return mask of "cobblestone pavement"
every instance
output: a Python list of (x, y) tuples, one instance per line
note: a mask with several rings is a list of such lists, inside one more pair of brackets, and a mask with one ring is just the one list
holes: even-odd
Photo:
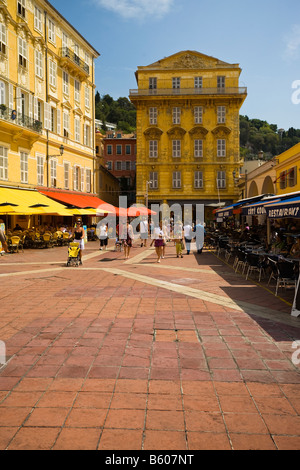
[(66, 268), (67, 248), (59, 247), (42, 250), (29, 250), (0, 258), (0, 296), (1, 302), (0, 339), (6, 362), (0, 369), (0, 449), (168, 450), (237, 449), (300, 449), (300, 379), (297, 350), (293, 342), (300, 339), (300, 320), (290, 316), (292, 294), (281, 290), (279, 299), (273, 295), (274, 290), (248, 280), (210, 252), (176, 258), (173, 242), (168, 244), (165, 257), (158, 265), (153, 247), (143, 248), (136, 242), (128, 261), (124, 261), (124, 254), (109, 248), (108, 252), (99, 251), (97, 242), (89, 242), (85, 251), (83, 266)]

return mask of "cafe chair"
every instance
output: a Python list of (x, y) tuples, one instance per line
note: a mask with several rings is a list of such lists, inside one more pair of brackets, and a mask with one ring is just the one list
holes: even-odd
[(270, 265), (272, 272), (269, 279), (268, 285), (273, 277), (276, 281), (276, 289), (275, 294), (277, 297), (279, 287), (282, 286), (286, 289), (287, 286), (291, 285), (296, 288), (297, 278), (294, 267), (294, 265), (292, 262), (283, 260), (275, 261), (269, 257)]
[(246, 276), (246, 280), (248, 280), (248, 278), (254, 270), (255, 271), (259, 273), (259, 277), (258, 281), (260, 282), (263, 271), (264, 273), (264, 268), (259, 255), (252, 253), (248, 253), (247, 256), (247, 265), (248, 267)]
[(235, 265), (235, 272), (237, 273), (241, 267), (241, 271), (243, 275), (246, 268), (247, 262), (247, 257), (246, 252), (240, 249), (237, 252), (237, 261)]
[(19, 253), (19, 248), (21, 247), (23, 252), (23, 247), (24, 246), (20, 245), (21, 240), (19, 236), (12, 236), (9, 241), (9, 248), (11, 253), (15, 252)]

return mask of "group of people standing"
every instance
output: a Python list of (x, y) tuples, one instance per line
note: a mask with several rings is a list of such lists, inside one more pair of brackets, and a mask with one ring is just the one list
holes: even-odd
[[(168, 241), (173, 241), (176, 248), (176, 256), (183, 258), (183, 251), (186, 247), (187, 255), (190, 255), (192, 239), (195, 239), (198, 254), (202, 254), (205, 230), (203, 225), (199, 223), (193, 226), (187, 223), (184, 226), (181, 221), (175, 222), (172, 226), (172, 233), (170, 233), (170, 227), (161, 221), (155, 226), (152, 222), (149, 228), (148, 217), (143, 217), (139, 224), (140, 243), (142, 247), (147, 247), (148, 239), (151, 239), (150, 247), (154, 245), (156, 251), (158, 264), (164, 258), (166, 245)], [(134, 240), (134, 231), (132, 225), (128, 222), (116, 226), (116, 245), (121, 245), (124, 249), (125, 259), (129, 258), (130, 251)], [(106, 224), (102, 223), (100, 226), (98, 235), (100, 240), (100, 250), (107, 250), (108, 240), (108, 229)]]

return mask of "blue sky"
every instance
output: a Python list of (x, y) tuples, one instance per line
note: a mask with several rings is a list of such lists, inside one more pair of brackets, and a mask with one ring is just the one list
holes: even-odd
[(198, 0), (50, 0), (53, 6), (87, 39), (101, 55), (96, 62), (96, 86), (101, 95), (108, 94), (115, 99), (129, 95), (129, 89), (137, 88), (134, 74), (138, 66), (145, 66), (182, 50), (194, 50), (230, 63), (239, 63), (242, 70), (240, 86), (248, 86), (248, 96), (241, 110), (241, 114), (264, 120), (286, 130), (290, 127), (300, 129), (300, 0), (254, 0), (250, 1), (233, 0), (209, 2)]

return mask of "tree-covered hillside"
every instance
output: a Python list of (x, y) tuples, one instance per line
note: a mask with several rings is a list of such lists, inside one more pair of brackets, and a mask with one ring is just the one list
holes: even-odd
[(276, 124), (269, 124), (265, 121), (257, 119), (250, 119), (246, 116), (240, 116), (240, 139), (241, 155), (246, 159), (252, 160), (258, 158), (259, 152), (263, 151), (263, 159), (268, 160), (276, 156), (300, 142), (300, 130), (298, 129), (291, 128), (287, 130), (279, 129)]
[(111, 96), (107, 94), (101, 97), (98, 91), (95, 97), (95, 117), (103, 122), (103, 130), (106, 131), (106, 123), (112, 123), (117, 125), (118, 129), (128, 133), (134, 132), (136, 128), (136, 112), (135, 108), (131, 102), (125, 97), (121, 97), (117, 99), (119, 100), (114, 100)]

